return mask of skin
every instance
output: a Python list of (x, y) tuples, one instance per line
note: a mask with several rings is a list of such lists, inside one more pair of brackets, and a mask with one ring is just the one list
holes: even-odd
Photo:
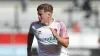
[(44, 10), (39, 10), (38, 13), (38, 18), (40, 23), (46, 26), (50, 25), (52, 22), (52, 16), (51, 18), (52, 14), (53, 13), (48, 12), (44, 12)]

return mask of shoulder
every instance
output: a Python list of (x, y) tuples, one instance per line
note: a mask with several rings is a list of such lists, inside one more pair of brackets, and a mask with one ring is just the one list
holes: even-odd
[(31, 26), (31, 27), (36, 25), (39, 24), (39, 21), (36, 21), (32, 22), (30, 26)]
[(39, 24), (39, 21), (34, 21), (36, 22), (32, 22), (31, 25), (38, 24)]
[(64, 24), (64, 21), (60, 20), (55, 21), (61, 25), (62, 24)]
[(61, 23), (65, 21), (60, 20), (56, 20), (56, 22)]
[(31, 25), (34, 25), (39, 24), (39, 21), (34, 21), (36, 22), (32, 22)]
[(67, 27), (66, 26), (64, 22), (64, 21), (59, 20), (55, 21), (59, 24), (59, 27), (63, 28)]

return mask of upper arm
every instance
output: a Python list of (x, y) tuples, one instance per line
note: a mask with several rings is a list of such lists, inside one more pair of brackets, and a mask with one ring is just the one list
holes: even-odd
[(31, 24), (29, 29), (28, 36), (28, 40), (33, 40), (34, 36), (33, 30), (35, 29), (32, 28), (32, 24)]
[(60, 22), (60, 36), (66, 39), (69, 39), (66, 27), (64, 23), (65, 22)]
[(35, 30), (31, 27), (35, 25), (34, 24), (33, 22), (30, 26), (29, 30), (28, 35), (34, 35), (34, 31), (32, 30)]
[(29, 30), (27, 38), (27, 47), (29, 51), (31, 48), (34, 37), (34, 35), (32, 31), (32, 25), (31, 23)]

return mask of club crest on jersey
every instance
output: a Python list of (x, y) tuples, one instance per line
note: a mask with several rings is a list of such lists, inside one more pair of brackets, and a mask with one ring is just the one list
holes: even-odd
[(41, 31), (37, 31), (38, 35), (41, 34)]
[(56, 31), (57, 33), (57, 29), (53, 29)]

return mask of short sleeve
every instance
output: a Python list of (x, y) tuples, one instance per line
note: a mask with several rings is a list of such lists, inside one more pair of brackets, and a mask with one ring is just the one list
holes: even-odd
[(32, 28), (34, 25), (34, 23), (31, 23), (29, 30), (29, 34), (33, 34), (33, 28)]
[(62, 37), (68, 39), (69, 39), (66, 27), (64, 23), (65, 22), (60, 21), (62, 22), (58, 22), (60, 23), (60, 35), (59, 33), (60, 37)]

